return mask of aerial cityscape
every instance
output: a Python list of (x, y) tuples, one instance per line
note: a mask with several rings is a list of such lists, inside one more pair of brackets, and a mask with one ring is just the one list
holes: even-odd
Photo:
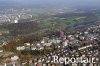
[(83, 1), (77, 0), (30, 0), (0, 0), (0, 66), (100, 66), (100, 3), (99, 5), (100, 1), (98, 0), (81, 0)]

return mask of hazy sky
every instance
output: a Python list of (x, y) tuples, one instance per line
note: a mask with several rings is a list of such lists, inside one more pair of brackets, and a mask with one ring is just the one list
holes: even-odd
[(3, 5), (13, 5), (11, 6), (16, 5), (27, 5), (25, 6), (30, 5), (39, 5), (43, 4), (45, 5), (52, 4), (50, 5), (54, 4), (52, 5), (57, 4), (55, 5), (65, 4), (71, 6), (94, 6), (98, 5), (99, 7), (100, 1), (100, 0), (0, 0), (0, 6)]

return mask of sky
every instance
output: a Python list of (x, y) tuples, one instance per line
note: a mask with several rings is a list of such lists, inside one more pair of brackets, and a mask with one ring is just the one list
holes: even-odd
[(48, 5), (58, 5), (65, 4), (69, 6), (99, 6), (100, 0), (0, 0), (0, 6), (3, 6), (1, 5), (6, 6), (10, 6), (8, 5), (12, 6), (16, 5), (20, 6), (18, 5), (23, 6), (21, 5), (26, 6), (33, 6), (37, 5), (35, 6)]

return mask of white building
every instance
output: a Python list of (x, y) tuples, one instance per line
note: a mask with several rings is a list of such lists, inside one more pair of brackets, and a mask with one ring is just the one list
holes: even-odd
[(25, 50), (25, 46), (19, 46), (15, 48), (17, 49), (15, 50)]
[(67, 46), (68, 44), (68, 40), (67, 40), (63, 42), (63, 46)]
[(53, 44), (50, 42), (48, 43), (44, 43), (43, 46), (51, 46)]

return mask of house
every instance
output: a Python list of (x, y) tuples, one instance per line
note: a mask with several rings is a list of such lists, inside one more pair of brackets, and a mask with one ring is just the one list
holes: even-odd
[(63, 43), (64, 48), (66, 46), (67, 46), (69, 41), (67, 40), (66, 39)]
[(29, 43), (25, 43), (24, 45), (26, 49), (29, 49), (31, 46), (31, 44)]
[(25, 46), (19, 46), (15, 48), (17, 49), (15, 50), (25, 50)]
[(44, 43), (43, 46), (51, 46), (53, 44), (50, 42), (46, 43)]
[(4, 51), (2, 50), (0, 50), (0, 53)]

